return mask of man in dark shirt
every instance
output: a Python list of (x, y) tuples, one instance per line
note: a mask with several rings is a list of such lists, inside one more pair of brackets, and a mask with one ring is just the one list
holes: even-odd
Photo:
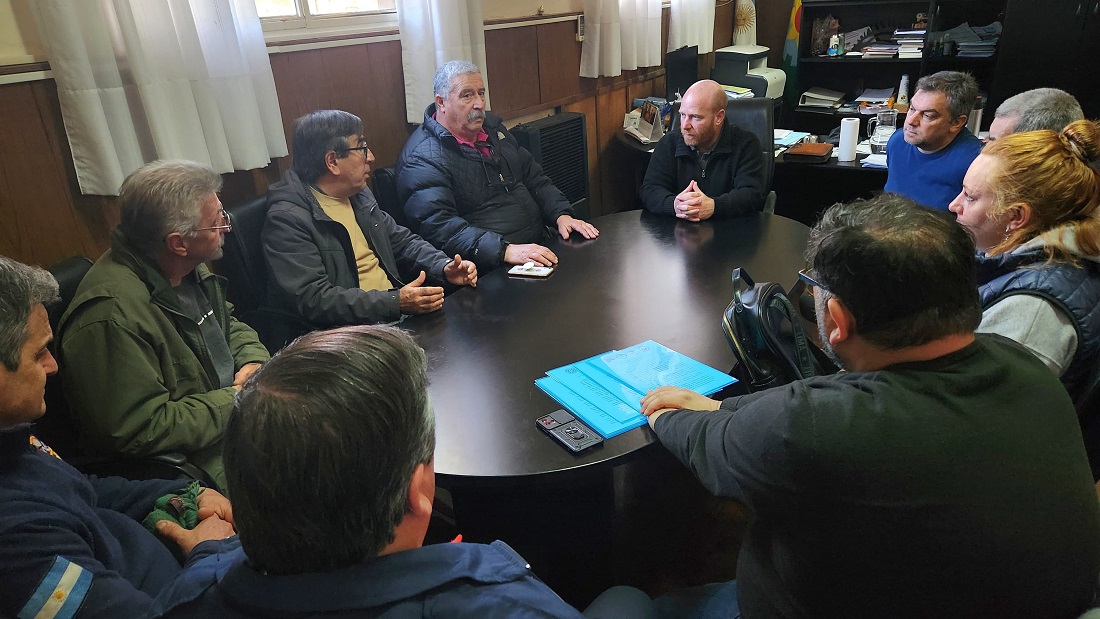
[(847, 371), (718, 402), (686, 390), (663, 387), (646, 395), (642, 408), (662, 443), (714, 493), (743, 501), (757, 515), (742, 548), (737, 572), (739, 608), (744, 617), (814, 617), (1075, 616), (1091, 602), (1100, 569), (1100, 512), (1073, 405), (1057, 379), (1028, 351), (1001, 337), (973, 334), (981, 316), (973, 272), (974, 243), (961, 226), (900, 196), (885, 195), (869, 201), (833, 206), (811, 233), (807, 255), (812, 268), (802, 276), (813, 286), (821, 342)]
[(680, 128), (660, 140), (655, 147), (641, 189), (641, 198), (646, 209), (657, 214), (672, 215), (690, 221), (699, 221), (717, 217), (741, 215), (762, 210), (765, 201), (764, 170), (759, 141), (753, 133), (726, 122), (727, 95), (719, 84), (711, 80), (702, 80), (691, 86), (685, 94), (679, 110)]
[[(180, 492), (187, 482), (162, 480), (132, 481), (114, 477), (85, 477), (33, 435), (33, 422), (45, 413), (44, 391), (47, 377), (58, 370), (49, 347), (52, 335), (45, 305), (57, 299), (58, 285), (48, 272), (0, 256), (0, 506), (0, 617), (142, 617), (148, 611), (153, 597), (182, 570), (171, 551), (140, 524), (153, 509), (156, 498)], [(175, 543), (190, 562), (223, 549), (219, 540), (232, 535), (232, 511), (226, 498), (209, 488), (198, 495), (200, 523), (191, 531), (164, 520), (157, 532)]]

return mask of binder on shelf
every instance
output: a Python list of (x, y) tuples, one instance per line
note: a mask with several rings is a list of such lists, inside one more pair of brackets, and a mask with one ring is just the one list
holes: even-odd
[(813, 87), (801, 95), (798, 105), (804, 107), (813, 107), (834, 108), (838, 107), (844, 98), (844, 93), (818, 87)]

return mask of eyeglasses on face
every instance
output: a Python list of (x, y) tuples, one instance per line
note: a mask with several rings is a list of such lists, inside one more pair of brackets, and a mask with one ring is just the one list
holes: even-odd
[(831, 290), (809, 274), (807, 269), (798, 270), (799, 279), (814, 288), (819, 288), (826, 292), (831, 293)]
[(369, 149), (369, 147), (365, 139), (360, 139), (356, 147), (347, 147), (337, 150), (338, 154), (343, 158), (353, 151), (360, 151), (365, 158)]
[(206, 227), (202, 227), (194, 229), (194, 232), (207, 231), (223, 231), (228, 232), (232, 230), (232, 223), (230, 215), (223, 207), (220, 211), (219, 218), (217, 221), (217, 225)]

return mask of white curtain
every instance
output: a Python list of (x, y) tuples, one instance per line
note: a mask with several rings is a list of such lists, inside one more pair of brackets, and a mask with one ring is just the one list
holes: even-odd
[(267, 166), (271, 159), (288, 154), (274, 82), (259, 21), (253, 0), (36, 0), (31, 3), (56, 82), (66, 129), (82, 194), (116, 195), (125, 176), (145, 163), (156, 159), (179, 158), (205, 162), (221, 173)]
[(698, 54), (706, 54), (713, 50), (715, 8), (715, 0), (670, 0), (670, 22), (668, 42), (668, 51), (673, 51), (684, 46), (698, 45)]
[(396, 0), (399, 24), (405, 89), (407, 122), (422, 123), (425, 108), (434, 101), (433, 77), (436, 69), (451, 60), (468, 60), (478, 66), (486, 83), (486, 108), (489, 109), (487, 72), (481, 0)]
[(584, 8), (585, 18), (585, 38), (582, 48), (580, 71), (581, 77), (618, 76), (625, 70), (633, 70), (641, 67), (661, 65), (662, 59), (660, 47), (661, 29), (661, 0), (586, 0)]

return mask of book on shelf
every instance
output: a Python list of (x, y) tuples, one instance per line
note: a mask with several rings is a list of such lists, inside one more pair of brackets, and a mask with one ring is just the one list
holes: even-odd
[(801, 95), (798, 105), (800, 107), (816, 107), (834, 109), (844, 100), (844, 93), (819, 87), (813, 87)]

